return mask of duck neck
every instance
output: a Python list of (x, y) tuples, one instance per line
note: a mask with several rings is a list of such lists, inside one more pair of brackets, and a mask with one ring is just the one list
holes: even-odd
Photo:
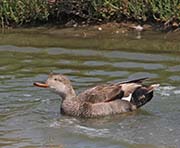
[(74, 89), (72, 87), (68, 93), (66, 93), (66, 98), (64, 99), (71, 99), (76, 97), (76, 94)]
[(69, 100), (75, 98), (76, 96), (75, 90), (71, 87), (73, 86), (69, 87), (67, 91), (64, 93), (59, 95), (61, 96), (63, 100)]

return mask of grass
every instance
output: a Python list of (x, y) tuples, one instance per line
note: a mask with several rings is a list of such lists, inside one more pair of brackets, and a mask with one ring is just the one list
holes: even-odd
[(55, 0), (57, 1), (49, 0), (0, 0), (0, 25), (3, 29), (6, 26), (14, 26), (16, 27), (29, 24), (30, 25), (36, 25), (49, 23), (56, 24), (60, 24), (64, 25), (71, 21), (70, 25), (77, 24), (75, 23), (81, 24), (85, 23), (85, 24), (114, 21), (120, 22), (125, 21), (132, 21), (140, 23), (144, 23), (151, 22), (159, 24), (163, 24), (165, 26), (174, 26), (179, 27), (180, 19), (180, 0), (118, 0)]
[(48, 4), (46, 1), (42, 0), (1, 0), (0, 3), (0, 23), (1, 27), (10, 26), (20, 26), (25, 24), (34, 23), (44, 22), (48, 21), (49, 11)]

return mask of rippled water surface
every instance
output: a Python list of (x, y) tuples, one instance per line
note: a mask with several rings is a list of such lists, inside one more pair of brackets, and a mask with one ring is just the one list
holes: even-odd
[[(158, 53), (154, 51), (146, 53), (128, 50), (118, 49), (109, 50), (107, 49), (90, 48), (90, 42), (87, 48), (76, 48), (72, 48), (68, 49), (60, 47), (34, 47), (28, 44), (28, 47), (18, 47), (11, 44), (0, 45), (0, 147), (9, 148), (23, 148), (50, 147), (54, 148), (58, 147), (69, 148), (83, 148), (87, 147), (110, 148), (179, 148), (180, 146), (180, 57), (179, 53)], [(109, 82), (115, 82), (123, 80), (147, 76), (152, 79), (146, 83), (152, 83), (156, 82), (162, 85), (155, 93), (154, 99), (149, 103), (139, 110), (131, 113), (95, 119), (82, 119), (60, 115), (60, 98), (55, 94), (46, 89), (36, 88), (32, 85), (34, 81), (43, 80), (47, 79), (47, 74), (53, 71), (67, 75), (73, 83), (74, 87), (78, 93), (94, 85)], [(134, 49), (139, 44), (146, 44), (141, 40), (137, 40)], [(130, 42), (135, 39), (130, 38), (126, 43)], [(23, 43), (27, 41), (20, 38)], [(43, 42), (40, 37), (38, 42)]]

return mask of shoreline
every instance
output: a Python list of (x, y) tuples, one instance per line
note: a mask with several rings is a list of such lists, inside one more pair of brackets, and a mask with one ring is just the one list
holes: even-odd
[[(180, 28), (176, 26), (171, 26), (165, 27), (161, 24), (155, 23), (138, 23), (135, 21), (126, 21), (120, 22), (112, 21), (110, 22), (102, 23), (84, 24), (77, 24), (79, 23), (72, 24), (68, 22), (69, 23), (61, 25), (55, 24), (51, 24), (49, 23), (32, 25), (28, 24), (16, 27), (10, 27), (0, 28), (0, 31), (3, 33), (4, 30), (9, 30), (11, 31), (20, 29), (25, 30), (30, 29), (28, 30), (37, 29), (49, 29), (66, 30), (78, 30), (82, 29), (102, 31), (114, 31), (118, 34), (121, 33), (123, 34), (127, 32), (131, 32), (133, 31), (140, 32), (149, 31), (165, 33), (170, 33), (179, 32), (180, 30)], [(88, 29), (89, 28), (91, 29)], [(56, 32), (55, 33), (56, 35)]]

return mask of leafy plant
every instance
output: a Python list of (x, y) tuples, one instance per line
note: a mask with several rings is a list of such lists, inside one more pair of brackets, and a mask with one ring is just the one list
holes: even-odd
[(0, 3), (0, 12), (1, 26), (3, 27), (6, 25), (20, 25), (28, 23), (38, 22), (41, 21), (48, 20), (49, 11), (48, 10), (48, 4), (46, 1), (42, 0), (5, 0), (1, 0)]
[(92, 23), (90, 22), (96, 23), (99, 21), (103, 22), (110, 21), (116, 21), (129, 20), (145, 22), (146, 21), (151, 21), (159, 23), (170, 24), (176, 23), (178, 26), (180, 22), (180, 0), (0, 0), (0, 27), (11, 26), (20, 26), (26, 24), (52, 23), (65, 24), (73, 20), (76, 23), (83, 23), (81, 22)]

